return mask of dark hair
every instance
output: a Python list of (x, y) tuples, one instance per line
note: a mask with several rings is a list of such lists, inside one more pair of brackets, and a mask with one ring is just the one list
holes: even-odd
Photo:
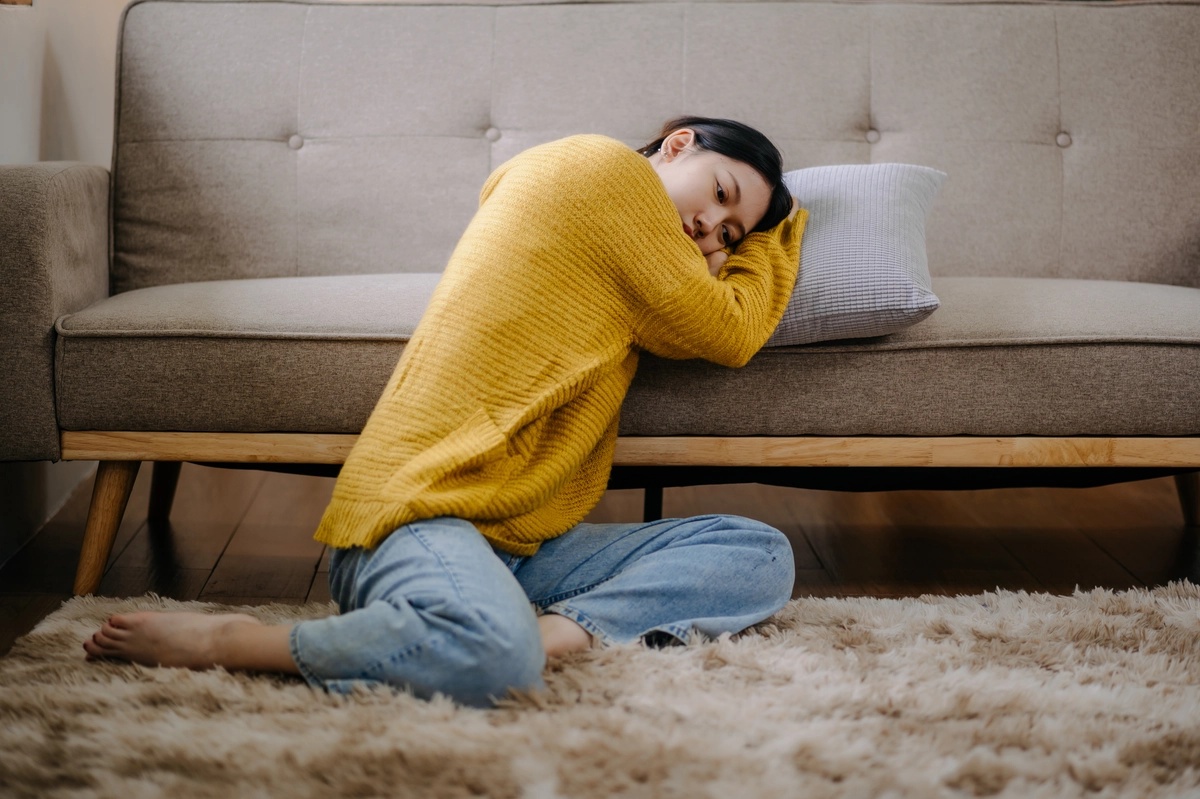
[(664, 140), (673, 132), (682, 128), (689, 128), (695, 132), (695, 145), (702, 150), (707, 150), (748, 164), (764, 178), (771, 190), (771, 195), (766, 213), (754, 230), (763, 231), (771, 229), (786, 218), (792, 207), (792, 198), (782, 181), (782, 156), (773, 143), (763, 134), (750, 126), (732, 120), (691, 116), (682, 116), (665, 123), (658, 138), (637, 151), (648, 157), (659, 151)]

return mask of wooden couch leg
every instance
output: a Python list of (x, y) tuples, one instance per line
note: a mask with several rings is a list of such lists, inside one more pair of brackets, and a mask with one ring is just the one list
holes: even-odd
[(162, 525), (168, 521), (181, 469), (182, 463), (177, 461), (160, 461), (154, 463), (153, 468), (149, 504), (148, 520), (151, 524)]
[(1188, 527), (1200, 527), (1200, 472), (1183, 473), (1175, 476), (1176, 485), (1184, 517), (1185, 523)]
[(98, 468), (74, 585), (74, 592), (77, 596), (93, 593), (98, 588), (106, 565), (141, 462), (137, 461), (101, 461)]

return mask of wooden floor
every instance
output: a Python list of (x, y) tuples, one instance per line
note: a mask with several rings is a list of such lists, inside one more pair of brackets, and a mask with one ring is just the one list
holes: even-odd
[[(740, 514), (772, 523), (791, 537), (797, 565), (796, 596), (960, 594), (1001, 588), (1068, 593), (1078, 588), (1154, 586), (1182, 578), (1200, 581), (1196, 534), (1184, 526), (1173, 479), (1165, 478), (1086, 489), (1004, 489), (980, 491), (848, 493), (762, 486), (757, 484), (666, 489), (663, 515), (678, 516), (715, 512)], [(140, 472), (99, 592), (113, 597), (155, 592), (161, 596), (233, 604), (327, 600), (328, 554), (310, 537), (332, 490), (333, 479), (184, 464), (169, 526), (147, 524), (150, 466)], [(91, 489), (91, 480), (81, 485), (51, 522), (0, 570), (0, 653), (70, 596)], [(641, 490), (610, 491), (588, 521), (639, 521), (642, 507)]]

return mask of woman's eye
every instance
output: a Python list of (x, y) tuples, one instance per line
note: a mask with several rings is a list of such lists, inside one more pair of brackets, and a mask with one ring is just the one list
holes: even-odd
[(729, 246), (732, 241), (732, 237), (727, 227), (722, 227), (721, 238), (725, 246)]
[(726, 195), (725, 191), (721, 185), (717, 182), (717, 196), (719, 203), (723, 204), (725, 201)]

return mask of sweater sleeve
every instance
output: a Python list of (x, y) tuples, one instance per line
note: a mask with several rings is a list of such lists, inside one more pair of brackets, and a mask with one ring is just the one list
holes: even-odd
[(728, 367), (742, 367), (766, 342), (779, 323), (789, 301), (798, 274), (800, 244), (808, 213), (802, 209), (769, 231), (750, 233), (713, 278), (702, 257), (661, 260), (635, 284), (644, 304), (635, 337), (642, 348), (658, 356), (676, 359), (703, 358)]
[[(742, 366), (767, 342), (786, 309), (799, 269), (799, 246), (807, 216), (803, 209), (771, 230), (748, 234), (714, 279), (697, 245), (683, 233), (677, 209), (648, 161), (618, 141), (596, 136), (576, 136), (529, 150), (497, 169), (482, 188), (480, 212), (471, 225), (488, 230), (491, 252), (504, 262), (501, 248), (515, 230), (517, 245), (526, 246), (534, 229), (541, 248), (553, 242), (555, 264), (574, 276), (572, 285), (589, 303), (603, 304), (619, 294), (621, 306), (631, 310), (633, 344), (658, 356), (680, 359), (703, 358), (727, 366)], [(492, 204), (509, 214), (501, 220), (491, 208)]]

